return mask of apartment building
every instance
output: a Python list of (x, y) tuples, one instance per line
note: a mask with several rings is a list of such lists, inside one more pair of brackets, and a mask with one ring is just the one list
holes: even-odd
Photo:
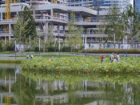
[[(107, 14), (106, 8), (107, 9), (108, 8), (115, 3), (123, 8), (131, 1), (127, 0), (20, 0), (20, 2), (10, 4), (11, 14), (11, 18), (7, 20), (6, 21), (5, 15), (6, 5), (2, 3), (6, 2), (2, 0), (1, 0), (0, 11), (0, 38), (3, 39), (7, 39), (7, 37), (10, 41), (13, 37), (13, 32), (14, 24), (15, 24), (17, 20), (17, 16), (19, 12), (23, 11), (24, 7), (27, 6), (30, 8), (33, 14), (32, 14), (36, 22), (36, 27), (39, 32), (40, 36), (45, 38), (47, 34), (47, 30), (49, 27), (53, 30), (53, 34), (56, 39), (59, 38), (62, 40), (66, 39), (67, 23), (71, 20), (70, 17), (70, 13), (74, 12), (75, 14), (75, 22), (79, 27), (83, 27), (83, 34), (80, 36), (83, 38), (83, 42), (85, 43), (99, 42), (103, 40), (108, 36), (101, 31), (102, 29), (103, 31), (102, 25), (105, 23), (103, 19)], [(4, 27), (6, 26), (10, 27), (8, 29), (8, 30)]]

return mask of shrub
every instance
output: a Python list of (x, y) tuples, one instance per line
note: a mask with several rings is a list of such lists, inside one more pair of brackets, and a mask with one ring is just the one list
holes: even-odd
[[(87, 51), (85, 52), (90, 53), (125, 53), (132, 54), (132, 53), (136, 54), (140, 54), (140, 50), (138, 49), (126, 49), (128, 50), (124, 49), (87, 49)], [(86, 51), (84, 50), (80, 51), (83, 53)]]

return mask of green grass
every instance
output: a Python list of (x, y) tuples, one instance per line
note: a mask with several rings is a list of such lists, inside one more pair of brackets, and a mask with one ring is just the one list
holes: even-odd
[(22, 68), (25, 70), (41, 71), (50, 72), (56, 72), (65, 73), (63, 72), (72, 73), (140, 73), (140, 58), (130, 57), (122, 57), (120, 62), (113, 63), (109, 61), (109, 57), (105, 57), (106, 59), (102, 64), (100, 61), (100, 57), (90, 56), (86, 57), (82, 57), (80, 56), (78, 57), (63, 57), (59, 58), (37, 59), (36, 58), (34, 59), (26, 60), (26, 61), (22, 63)]

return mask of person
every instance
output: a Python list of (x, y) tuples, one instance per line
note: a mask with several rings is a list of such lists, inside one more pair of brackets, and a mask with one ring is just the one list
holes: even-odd
[(29, 55), (27, 55), (26, 58), (29, 59)]
[(101, 64), (103, 62), (104, 58), (103, 54), (101, 57)]
[(113, 62), (115, 63), (117, 61), (115, 57), (114, 56)]
[(110, 57), (110, 61), (113, 62), (114, 58), (114, 53), (112, 53)]
[(121, 61), (120, 60), (119, 52), (116, 57), (117, 62)]
[(31, 58), (32, 60), (33, 56), (31, 53)]

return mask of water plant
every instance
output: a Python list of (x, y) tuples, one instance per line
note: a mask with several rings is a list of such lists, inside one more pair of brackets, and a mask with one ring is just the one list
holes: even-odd
[(60, 73), (64, 72), (73, 73), (71, 72), (78, 73), (140, 73), (140, 58), (130, 57), (121, 58), (121, 61), (117, 63), (118, 62), (111, 62), (109, 61), (109, 57), (106, 57), (106, 62), (105, 60), (102, 64), (99, 57), (91, 56), (88, 57), (69, 57), (57, 58), (39, 59), (33, 59), (27, 60), (22, 62), (21, 66), (23, 70), (30, 70), (44, 72), (60, 72)]

